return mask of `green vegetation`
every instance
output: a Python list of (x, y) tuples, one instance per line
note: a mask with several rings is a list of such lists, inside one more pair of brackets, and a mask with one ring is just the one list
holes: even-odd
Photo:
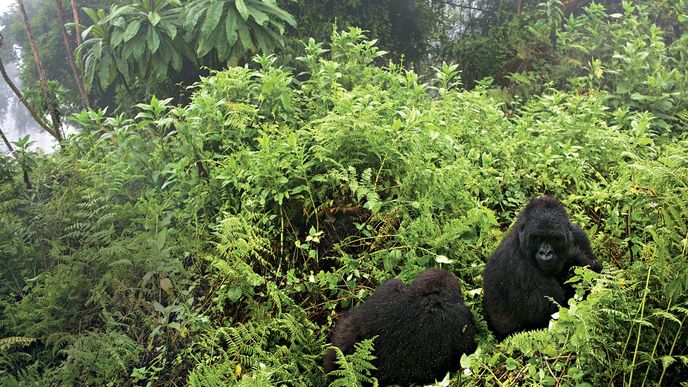
[[(530, 23), (530, 33), (548, 27), (547, 42), (531, 38), (532, 48), (556, 42), (556, 49), (540, 60), (538, 70), (485, 79), (464, 89), (458, 65), (438, 64), (426, 78), (387, 56), (357, 27), (334, 33), (327, 44), (310, 39), (292, 61), (270, 53), (254, 56), (250, 63), (213, 72), (194, 85), (187, 105), (154, 97), (132, 108), (86, 110), (71, 117), (78, 129), (53, 156), (32, 152), (27, 138), (14, 144), (15, 152), (0, 160), (0, 385), (327, 385), (321, 365), (330, 329), (338, 313), (360, 303), (380, 282), (396, 276), (408, 282), (427, 267), (443, 267), (461, 278), (466, 303), (478, 321), (478, 351), (461, 359), (462, 371), (446, 379), (471, 385), (686, 385), (688, 374), (688, 152), (684, 88), (686, 76), (685, 36), (667, 36), (668, 27), (650, 9), (624, 2), (622, 13), (609, 13), (596, 4), (572, 17), (536, 17), (561, 2), (551, 1), (506, 23)], [(497, 344), (483, 320), (481, 289), (484, 264), (527, 199), (540, 194), (551, 194), (565, 202), (573, 221), (583, 226), (604, 269), (601, 275), (579, 268), (575, 278), (578, 294), (546, 330), (521, 333)], [(342, 367), (330, 381), (342, 386), (369, 380), (374, 341), (364, 341), (353, 355), (337, 358)], [(688, 10), (683, 2), (671, 2), (678, 30), (686, 25)], [(220, 41), (206, 53), (223, 56)]]

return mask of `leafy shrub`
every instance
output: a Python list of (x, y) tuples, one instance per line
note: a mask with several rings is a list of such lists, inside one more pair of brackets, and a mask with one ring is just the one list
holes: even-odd
[[(303, 73), (295, 74), (268, 55), (255, 58), (252, 66), (232, 68), (201, 80), (188, 107), (173, 107), (166, 99), (138, 105), (139, 115), (130, 118), (93, 111), (75, 117), (83, 129), (54, 156), (26, 154), (35, 164), (29, 172), (34, 188), (8, 183), (21, 180), (22, 168), (15, 160), (2, 161), (11, 178), (0, 180), (0, 196), (9, 199), (0, 208), (1, 251), (10, 257), (3, 283), (2, 315), (2, 336), (36, 339), (31, 348), (20, 348), (30, 359), (17, 355), (1, 378), (9, 383), (46, 379), (58, 383), (166, 384), (322, 385), (327, 378), (320, 366), (328, 333), (338, 313), (359, 303), (374, 287), (392, 276), (408, 280), (427, 267), (441, 266), (458, 274), (478, 323), (480, 349), (462, 359), (463, 381), (471, 385), (514, 382), (528, 384), (677, 383), (686, 372), (686, 234), (687, 142), (679, 137), (656, 136), (651, 114), (610, 109), (608, 94), (591, 91), (585, 94), (549, 89), (520, 106), (503, 106), (486, 82), (470, 91), (461, 89), (456, 66), (443, 65), (428, 83), (399, 65), (374, 66), (384, 55), (357, 29), (334, 34), (330, 47), (307, 41)], [(497, 345), (483, 321), (480, 290), (484, 263), (528, 197), (552, 193), (567, 204), (574, 220), (586, 230), (605, 269), (600, 276), (585, 270), (578, 272), (579, 294), (589, 291), (587, 300), (573, 299), (548, 330), (520, 334)], [(373, 345), (365, 343), (358, 354), (342, 360), (341, 383), (364, 380)]]

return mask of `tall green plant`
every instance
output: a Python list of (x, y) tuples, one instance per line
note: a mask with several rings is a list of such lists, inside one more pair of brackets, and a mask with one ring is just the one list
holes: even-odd
[(105, 89), (113, 83), (119, 75), (126, 82), (137, 78), (144, 79), (148, 77), (155, 79), (166, 78), (170, 69), (176, 72), (181, 71), (183, 59), (196, 60), (194, 55), (179, 33), (183, 12), (183, 8), (179, 0), (141, 0), (131, 5), (112, 7), (107, 15), (103, 10), (95, 11), (87, 8), (87, 13), (93, 24), (83, 32), (85, 40), (76, 50), (84, 56), (86, 79), (90, 85), (93, 81), (94, 74), (98, 72), (101, 87)]
[(278, 6), (275, 0), (194, 0), (187, 5), (188, 14), (184, 26), (187, 41), (193, 41), (196, 49), (196, 54), (199, 58), (210, 56), (216, 61), (236, 64), (247, 52), (256, 53), (270, 53), (278, 45), (282, 43), (282, 36), (285, 31), (285, 25), (296, 26), (296, 21), (292, 16)]

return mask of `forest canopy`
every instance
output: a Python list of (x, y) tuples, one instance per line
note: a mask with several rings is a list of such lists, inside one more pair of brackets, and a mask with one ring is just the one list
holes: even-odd
[[(408, 284), (429, 267), (443, 268), (459, 278), (466, 306), (475, 317), (477, 350), (460, 358), (460, 371), (448, 375), (439, 385), (688, 385), (688, 147), (687, 52), (688, 3), (681, 1), (381, 1), (170, 0), (54, 2), (27, 0), (2, 17), (1, 64), (19, 62), (25, 106), (35, 112), (36, 125), (59, 140), (52, 154), (34, 150), (29, 137), (10, 143), (0, 162), (0, 385), (47, 385), (355, 385), (373, 381), (375, 340), (364, 340), (353, 354), (338, 357), (339, 372), (327, 375), (322, 364), (334, 324), (342, 313), (362, 303), (383, 281), (397, 277)], [(547, 328), (518, 333), (498, 342), (485, 321), (482, 289), (485, 264), (530, 197), (554, 195), (589, 238), (602, 272), (579, 268), (569, 280), (577, 295), (560, 307)]]

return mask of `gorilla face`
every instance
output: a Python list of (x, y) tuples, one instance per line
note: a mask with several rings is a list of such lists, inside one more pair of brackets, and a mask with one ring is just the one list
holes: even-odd
[(534, 261), (540, 270), (549, 275), (557, 275), (563, 270), (568, 258), (573, 239), (570, 222), (563, 208), (559, 211), (550, 209), (546, 214), (530, 213), (525, 217), (529, 221), (520, 223), (518, 233), (520, 249), (524, 256)]
[(567, 254), (569, 242), (566, 234), (557, 232), (542, 231), (535, 232), (528, 238), (528, 248), (527, 256), (531, 257), (542, 271), (549, 275), (555, 275), (561, 272), (567, 260)]

